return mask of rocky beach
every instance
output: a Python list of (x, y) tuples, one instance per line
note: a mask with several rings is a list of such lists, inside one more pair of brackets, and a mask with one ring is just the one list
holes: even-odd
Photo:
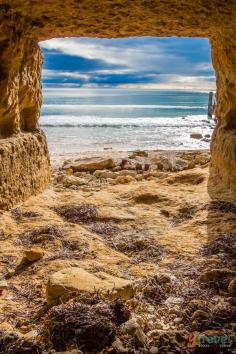
[(21, 205), (1, 214), (0, 295), (0, 353), (153, 353), (218, 353), (219, 347), (202, 348), (199, 341), (199, 335), (205, 343), (217, 337), (225, 341), (221, 352), (231, 353), (235, 326), (236, 307), (235, 302), (236, 281), (235, 260), (235, 237), (236, 203), (232, 195), (209, 178), (210, 152), (206, 151), (140, 151), (115, 153), (108, 151), (95, 156), (72, 156), (66, 159), (62, 156), (52, 159), (53, 174), (50, 187), (41, 194), (31, 197)]

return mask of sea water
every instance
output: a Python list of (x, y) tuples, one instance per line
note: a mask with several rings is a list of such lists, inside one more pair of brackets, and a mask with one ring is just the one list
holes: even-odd
[(194, 139), (190, 137), (190, 133), (201, 133), (203, 137), (213, 132), (213, 122), (207, 119), (208, 92), (196, 92), (161, 90), (124, 89), (98, 88), (100, 89), (86, 88), (48, 88), (43, 90), (43, 102), (40, 123), (47, 136), (51, 154), (71, 154), (109, 150), (114, 151), (145, 149), (182, 149), (209, 149), (209, 139)]

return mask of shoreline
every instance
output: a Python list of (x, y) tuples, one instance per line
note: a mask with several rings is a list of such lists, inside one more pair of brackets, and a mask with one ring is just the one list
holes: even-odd
[(149, 149), (127, 150), (119, 150), (107, 149), (103, 151), (90, 151), (84, 152), (82, 151), (75, 154), (73, 153), (63, 153), (65, 154), (51, 153), (49, 152), (50, 159), (53, 170), (59, 168), (63, 164), (65, 160), (71, 160), (88, 158), (99, 157), (108, 157), (112, 156), (112, 158), (126, 158), (130, 154), (137, 152), (145, 152), (151, 155), (159, 154), (160, 155), (175, 156), (179, 154), (190, 153), (190, 154), (199, 153), (197, 154), (206, 153), (210, 153), (210, 149), (178, 149), (174, 150), (170, 149), (155, 149), (147, 150)]

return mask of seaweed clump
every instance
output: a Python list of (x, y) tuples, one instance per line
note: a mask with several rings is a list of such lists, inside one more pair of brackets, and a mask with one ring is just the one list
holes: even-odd
[(43, 353), (43, 349), (40, 344), (36, 343), (35, 341), (27, 340), (18, 336), (16, 333), (9, 333), (5, 331), (0, 330), (0, 354), (32, 354), (34, 353), (41, 354)]
[(79, 204), (73, 205), (75, 204), (71, 205), (66, 205), (53, 209), (65, 220), (74, 223), (83, 223), (95, 221), (97, 217), (98, 211), (96, 206), (92, 204)]
[(52, 308), (49, 312), (45, 320), (44, 327), (44, 336), (49, 341), (49, 345), (58, 351), (64, 351), (70, 348), (81, 348), (85, 351), (91, 351), (95, 353), (99, 352), (111, 344), (115, 338), (118, 326), (129, 318), (129, 313), (125, 308), (125, 306), (122, 302), (110, 304), (104, 301), (98, 296), (97, 298), (79, 299)]
[(41, 227), (30, 230), (25, 232), (19, 236), (20, 243), (23, 245), (27, 245), (38, 244), (46, 242), (53, 241), (56, 239), (60, 239), (64, 237), (65, 233), (63, 229), (59, 226), (55, 225), (48, 225)]

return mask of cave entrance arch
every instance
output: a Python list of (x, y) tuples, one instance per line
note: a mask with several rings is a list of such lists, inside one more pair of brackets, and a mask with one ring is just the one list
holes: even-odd
[(1, 159), (0, 174), (1, 182), (0, 209), (6, 209), (47, 187), (50, 179), (50, 165), (45, 134), (40, 130), (38, 121), (39, 117), (42, 97), (41, 88), (41, 76), (42, 56), (37, 42), (56, 37), (100, 37), (104, 38), (138, 36), (170, 36), (205, 37), (209, 38), (211, 44), (213, 65), (216, 72), (217, 92), (217, 110), (218, 124), (215, 130), (211, 148), (212, 155), (211, 172), (228, 188), (235, 192), (236, 188), (236, 69), (235, 65), (236, 55), (235, 43), (236, 23), (236, 6), (235, 1), (222, 2), (221, 0), (202, 1), (198, 2), (194, 0), (151, 0), (129, 0), (102, 0), (98, 1), (92, 0), (47, 0), (43, 2), (27, 0), (6, 0), (0, 4), (0, 135), (0, 153)]

